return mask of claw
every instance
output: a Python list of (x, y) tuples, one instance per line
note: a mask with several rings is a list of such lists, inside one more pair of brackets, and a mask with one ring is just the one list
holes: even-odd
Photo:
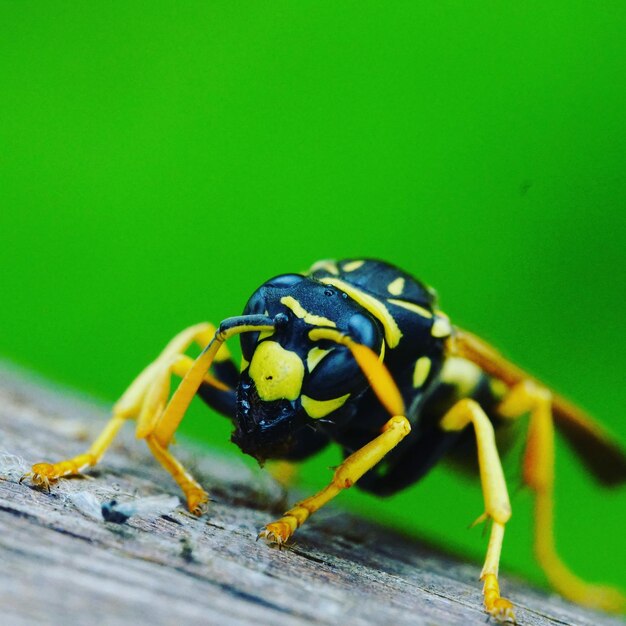
[(501, 597), (497, 578), (495, 574), (490, 573), (484, 575), (485, 584), (483, 589), (485, 610), (499, 623), (504, 624), (516, 624), (513, 605), (509, 600)]
[(287, 543), (293, 533), (293, 531), (288, 523), (278, 521), (268, 524), (265, 528), (260, 531), (257, 536), (257, 539), (264, 539), (269, 546), (276, 546), (280, 548)]
[(488, 611), (493, 618), (500, 624), (516, 624), (515, 616), (513, 606), (511, 602), (504, 598), (498, 598), (493, 604), (493, 606)]
[(49, 463), (39, 463), (32, 466), (31, 471), (22, 475), (19, 481), (20, 485), (25, 480), (30, 479), (34, 486), (43, 488), (50, 492), (50, 485), (59, 478), (59, 474), (55, 469), (54, 465)]
[(206, 513), (208, 508), (209, 496), (204, 490), (198, 489), (194, 489), (186, 492), (188, 510), (194, 515), (199, 517)]

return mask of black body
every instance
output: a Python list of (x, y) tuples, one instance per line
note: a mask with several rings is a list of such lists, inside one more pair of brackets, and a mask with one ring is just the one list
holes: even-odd
[[(491, 416), (499, 396), (486, 376), (468, 364), (465, 368), (444, 367), (444, 337), (432, 330), (438, 316), (435, 293), (415, 279), (392, 265), (375, 260), (318, 263), (308, 275), (286, 274), (267, 281), (250, 297), (243, 314), (286, 315), (287, 320), (266, 337), (254, 332), (240, 335), (244, 364), (240, 375), (231, 360), (214, 364), (214, 374), (234, 390), (225, 392), (203, 384), (198, 393), (206, 403), (234, 421), (233, 441), (245, 452), (262, 461), (269, 458), (300, 460), (317, 452), (332, 441), (340, 444), (346, 456), (376, 437), (389, 417), (346, 347), (323, 342), (313, 343), (308, 336), (310, 330), (331, 321), (339, 330), (380, 354), (401, 392), (413, 431), (356, 485), (381, 496), (391, 494), (418, 480), (452, 448), (474, 444), (467, 431), (446, 433), (438, 425), (445, 412), (461, 397), (474, 396)], [(264, 401), (259, 396), (249, 372), (249, 364), (262, 341), (278, 342), (283, 349), (297, 354), (304, 364), (301, 395), (323, 401), (350, 394), (343, 405), (322, 418), (311, 418), (303, 408), (301, 399)], [(414, 378), (416, 361), (425, 356), (429, 363), (428, 375), (415, 387)], [(307, 354), (316, 346), (330, 351), (309, 372)], [(394, 321), (386, 324), (381, 306)], [(307, 320), (302, 311), (316, 317)], [(292, 306), (283, 304), (286, 297)]]

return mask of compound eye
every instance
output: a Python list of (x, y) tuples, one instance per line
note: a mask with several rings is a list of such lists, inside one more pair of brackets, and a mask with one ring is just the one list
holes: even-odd
[[(309, 351), (306, 361), (309, 374), (302, 392), (319, 400), (326, 400), (363, 390), (367, 383), (365, 377), (350, 351), (347, 347), (326, 340), (320, 342)], [(377, 353), (381, 352), (383, 341), (383, 332), (377, 321), (368, 316), (361, 313), (354, 313), (348, 321), (347, 334), (355, 341), (372, 349)]]
[(253, 315), (260, 315), (265, 313), (267, 309), (267, 296), (264, 285), (254, 292), (247, 302), (243, 312), (244, 315), (252, 314)]
[(267, 288), (278, 289), (286, 289), (291, 288), (304, 280), (304, 276), (297, 274), (284, 274), (275, 277), (267, 281), (263, 286)]
[(359, 343), (368, 346), (377, 352), (380, 350), (382, 342), (382, 333), (378, 323), (369, 317), (360, 313), (355, 313), (350, 319), (348, 325), (348, 332), (349, 336)]

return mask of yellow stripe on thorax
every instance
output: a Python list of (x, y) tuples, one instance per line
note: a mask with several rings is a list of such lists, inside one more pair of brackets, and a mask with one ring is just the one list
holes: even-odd
[(410, 311), (416, 314), (429, 319), (433, 317), (433, 314), (425, 308), (418, 305), (414, 303), (398, 299), (389, 299), (388, 301), (393, 304), (400, 307)]
[(434, 323), (431, 329), (431, 335), (436, 338), (441, 338), (450, 336), (452, 332), (451, 324), (449, 318), (445, 314), (440, 311), (437, 311)]
[(418, 358), (414, 368), (413, 377), (413, 387), (416, 388), (421, 387), (428, 377), (431, 367), (431, 361), (429, 357), (425, 356)]
[(403, 277), (399, 277), (388, 284), (387, 288), (389, 292), (393, 295), (397, 296), (401, 295), (404, 289), (405, 285), (405, 280)]
[(302, 319), (307, 323), (316, 326), (326, 326), (335, 328), (336, 326), (335, 322), (324, 317), (312, 314), (305, 310), (297, 300), (291, 296), (286, 296), (281, 298), (280, 302), (292, 311), (298, 318)]
[(350, 272), (354, 271), (358, 269), (364, 265), (365, 261), (361, 260), (356, 260), (344, 264), (341, 269), (346, 272)]
[(336, 262), (333, 260), (325, 259), (327, 260), (321, 260), (315, 263), (310, 269), (307, 273), (311, 274), (317, 271), (326, 271), (331, 274), (338, 275), (339, 271), (337, 267)]
[(323, 283), (332, 285), (343, 291), (375, 317), (382, 323), (385, 333), (385, 339), (390, 348), (396, 347), (400, 341), (402, 334), (396, 322), (384, 303), (373, 296), (364, 292), (350, 284), (339, 279), (329, 277), (320, 279)]

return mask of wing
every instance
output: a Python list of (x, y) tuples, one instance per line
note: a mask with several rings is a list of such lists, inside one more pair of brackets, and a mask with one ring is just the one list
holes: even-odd
[[(596, 479), (601, 483), (608, 486), (626, 482), (626, 453), (610, 432), (579, 408), (552, 391), (553, 401), (553, 415), (556, 426)], [(448, 354), (462, 357), (474, 362), (489, 375), (504, 382), (509, 388), (524, 380), (532, 380), (545, 387), (542, 383), (514, 364), (506, 359), (490, 345), (478, 337), (466, 331), (457, 328), (447, 344)]]

